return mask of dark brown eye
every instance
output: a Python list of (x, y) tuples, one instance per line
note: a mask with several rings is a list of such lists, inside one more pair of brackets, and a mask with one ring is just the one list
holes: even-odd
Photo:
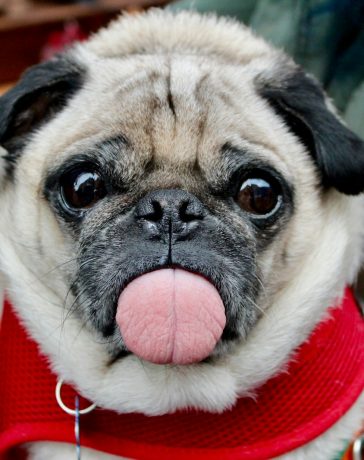
[(64, 203), (70, 208), (80, 209), (85, 208), (89, 208), (106, 195), (106, 188), (102, 176), (97, 171), (90, 169), (75, 169), (63, 175), (60, 182), (61, 188), (61, 193)]
[(262, 178), (248, 178), (242, 184), (236, 198), (238, 203), (242, 209), (250, 213), (258, 215), (267, 215), (277, 208), (281, 200), (281, 195), (279, 192), (278, 187), (274, 185)]

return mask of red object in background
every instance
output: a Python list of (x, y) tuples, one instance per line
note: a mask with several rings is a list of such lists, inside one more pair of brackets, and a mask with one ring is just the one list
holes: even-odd
[(74, 43), (78, 41), (83, 41), (87, 38), (87, 34), (83, 32), (78, 22), (76, 21), (66, 22), (63, 29), (64, 30), (52, 32), (48, 37), (47, 40), (40, 53), (40, 57), (42, 61), (50, 59), (54, 55), (64, 50), (70, 46)]
[[(364, 387), (364, 322), (351, 291), (348, 289), (341, 304), (332, 309), (329, 318), (319, 324), (306, 342), (299, 347), (285, 372), (271, 379), (256, 391), (256, 399), (242, 397), (232, 409), (221, 414), (213, 414), (193, 411), (150, 417), (139, 414), (118, 414), (109, 410), (97, 409), (81, 418), (81, 445), (112, 454), (144, 460), (261, 460), (277, 456), (308, 443), (328, 429), (342, 417), (356, 401)], [(22, 458), (17, 446), (24, 443), (42, 440), (48, 440), (74, 443), (74, 419), (62, 411), (56, 402), (54, 392), (57, 378), (49, 369), (46, 358), (39, 353), (37, 344), (29, 338), (17, 318), (11, 305), (6, 301), (0, 332), (0, 459), (5, 460), (18, 460)], [(72, 406), (74, 391), (67, 386), (61, 394), (67, 405)]]

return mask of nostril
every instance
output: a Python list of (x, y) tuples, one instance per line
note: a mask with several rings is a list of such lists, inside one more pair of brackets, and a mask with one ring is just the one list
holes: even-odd
[(203, 219), (203, 213), (201, 208), (193, 203), (189, 201), (184, 201), (181, 205), (179, 209), (179, 217), (181, 221), (187, 223), (195, 220), (199, 220)]
[(156, 222), (161, 220), (163, 216), (163, 209), (161, 205), (158, 201), (153, 200), (151, 203), (153, 207), (154, 211), (150, 216), (149, 219)]
[(162, 218), (164, 213), (162, 206), (159, 201), (155, 200), (144, 200), (137, 206), (136, 213), (136, 217), (139, 219), (144, 219), (153, 222), (159, 222)]
[[(200, 220), (203, 220), (206, 215), (206, 209), (196, 196), (182, 190), (167, 189), (154, 191), (141, 198), (136, 205), (134, 214), (136, 219), (144, 221), (145, 224), (149, 223), (158, 224), (160, 227), (158, 231), (169, 231), (166, 226), (169, 221), (175, 232), (185, 229), (186, 225), (180, 225)], [(148, 232), (151, 228), (147, 224)]]
[(161, 220), (163, 216), (163, 209), (161, 205), (158, 201), (152, 200), (150, 204), (151, 204), (151, 208), (152, 208), (149, 213), (146, 213), (143, 217), (148, 220), (150, 221), (157, 222)]

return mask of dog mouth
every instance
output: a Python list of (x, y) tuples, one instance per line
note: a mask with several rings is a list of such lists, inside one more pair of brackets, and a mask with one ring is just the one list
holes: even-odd
[(211, 354), (222, 336), (226, 323), (225, 307), (222, 299), (215, 286), (202, 275), (178, 267), (173, 268), (163, 268), (143, 274), (132, 280), (122, 291), (117, 302), (116, 322), (126, 347), (137, 356), (152, 363), (161, 364), (190, 364), (202, 361)]
[(188, 239), (175, 243), (172, 251), (163, 243), (156, 241), (143, 241), (143, 252), (137, 231), (131, 233), (132, 237), (109, 244), (116, 235), (103, 235), (104, 239), (87, 245), (80, 258), (80, 265), (73, 293), (77, 298), (78, 313), (85, 318), (92, 334), (97, 334), (105, 344), (105, 349), (110, 358), (109, 365), (132, 354), (140, 359), (158, 364), (187, 365), (223, 358), (239, 343), (246, 338), (260, 315), (255, 303), (257, 295), (255, 253), (245, 239), (233, 240), (234, 246), (226, 244), (230, 233), (221, 226), (219, 234), (211, 243), (211, 235), (200, 235), (198, 239)]

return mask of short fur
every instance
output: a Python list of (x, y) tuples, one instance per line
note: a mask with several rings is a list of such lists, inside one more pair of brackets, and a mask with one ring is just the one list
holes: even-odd
[[(50, 359), (53, 370), (99, 406), (122, 412), (137, 411), (152, 415), (167, 413), (179, 408), (194, 407), (220, 412), (232, 406), (239, 396), (252, 394), (259, 385), (284, 368), (294, 349), (305, 340), (318, 322), (325, 318), (327, 308), (341, 296), (345, 285), (354, 281), (361, 262), (363, 217), (363, 197), (356, 195), (363, 191), (364, 144), (340, 122), (317, 83), (284, 55), (234, 21), (188, 13), (174, 14), (155, 10), (139, 16), (123, 16), (89, 40), (60, 57), (28, 71), (19, 85), (0, 100), (0, 140), (4, 150), (0, 205), (0, 259), (6, 287), (26, 327)], [(163, 366), (142, 362), (131, 354), (119, 356), (125, 349), (122, 339), (109, 323), (117, 287), (106, 282), (120, 262), (115, 253), (128, 255), (128, 268), (143, 240), (138, 240), (132, 256), (130, 234), (119, 231), (130, 228), (129, 213), (149, 192), (182, 189), (204, 203), (214, 237), (207, 238), (200, 260), (183, 259), (185, 253), (177, 255), (177, 263), (197, 268), (217, 283), (218, 272), (212, 268), (214, 259), (220, 254), (228, 273), (220, 282), (234, 338), (221, 342), (211, 360), (187, 366)], [(84, 158), (96, 158), (112, 175), (114, 193), (79, 220), (61, 214), (56, 189), (60, 172), (68, 163)], [(262, 167), (274, 169), (288, 191), (282, 211), (271, 225), (254, 222), (240, 211), (226, 190), (233, 172)], [(332, 458), (361, 425), (360, 401), (330, 431), (308, 445), (281, 458), (292, 460), (320, 458)], [(31, 460), (47, 458), (69, 459), (68, 446), (54, 445), (41, 444), (30, 446)], [(89, 313), (99, 300), (96, 295), (98, 288), (107, 292), (109, 309), (96, 318)], [(129, 273), (127, 279), (159, 265), (144, 262)], [(102, 457), (85, 450), (85, 459)], [(240, 297), (242, 281), (249, 292)], [(116, 350), (110, 344), (115, 337), (120, 341)], [(102, 267), (103, 276), (98, 276), (95, 267)], [(63, 88), (61, 102), (56, 86)], [(237, 293), (239, 304), (232, 303)]]

